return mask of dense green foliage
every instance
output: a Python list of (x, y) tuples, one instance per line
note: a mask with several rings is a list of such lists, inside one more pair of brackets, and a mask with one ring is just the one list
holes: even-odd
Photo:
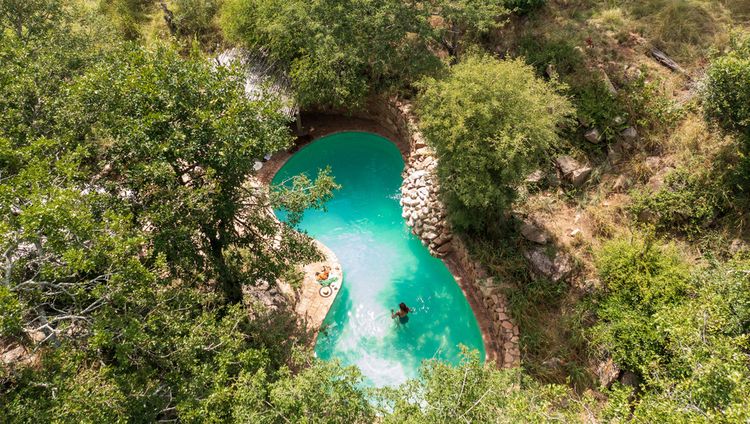
[(653, 224), (658, 231), (675, 233), (695, 237), (712, 224), (720, 213), (727, 209), (728, 201), (721, 179), (703, 174), (696, 175), (684, 168), (680, 168), (669, 173), (665, 178), (664, 186), (655, 192), (648, 190), (635, 192), (633, 203), (629, 209), (642, 221)]
[(443, 80), (429, 79), (425, 81), (418, 102), (421, 129), (440, 158), (438, 170), (442, 193), (452, 211), (451, 218), (459, 228), (483, 229), (490, 221), (499, 219), (514, 199), (516, 186), (533, 169), (541, 154), (558, 140), (558, 128), (572, 111), (570, 103), (555, 91), (555, 86), (536, 77), (532, 68), (519, 60), (501, 61), (487, 57), (469, 57), (452, 68), (449, 76)]
[(522, 377), (518, 371), (499, 371), (483, 367), (476, 355), (466, 355), (459, 368), (435, 361), (427, 362), (422, 368), (420, 381), (412, 381), (395, 390), (387, 389), (379, 393), (379, 399), (386, 408), (385, 423), (394, 423), (412, 422), (421, 424), (438, 423), (477, 422), (511, 423), (522, 422), (573, 422), (592, 403), (592, 399), (574, 399), (564, 386), (548, 385), (544, 386)]
[(715, 59), (711, 64), (707, 72), (704, 94), (704, 108), (707, 118), (715, 122), (725, 131), (741, 133), (746, 139), (750, 141), (750, 36), (738, 36), (733, 42), (729, 52)]
[(288, 71), (300, 102), (304, 106), (323, 105), (341, 108), (357, 108), (373, 92), (401, 88), (404, 84), (422, 73), (436, 68), (440, 62), (427, 50), (419, 35), (428, 30), (421, 17), (409, 3), (377, 0), (321, 1), (317, 2), (266, 0), (226, 0), (222, 12), (222, 26), (229, 39), (266, 53), (272, 59)]
[(219, 1), (215, 0), (172, 0), (175, 7), (173, 23), (180, 35), (196, 37), (204, 37), (214, 29), (214, 21), (219, 9)]
[(99, 0), (99, 7), (100, 11), (107, 16), (114, 27), (124, 38), (131, 40), (139, 39), (142, 36), (141, 25), (148, 20), (148, 15), (155, 6), (154, 0)]
[(646, 390), (635, 403), (634, 420), (646, 422), (741, 422), (748, 419), (750, 389), (747, 326), (750, 321), (750, 282), (747, 271), (750, 264), (744, 259), (724, 264), (713, 264), (706, 269), (690, 269), (672, 247), (663, 247), (637, 238), (633, 240), (616, 240), (606, 245), (597, 257), (597, 265), (606, 290), (601, 296), (597, 313), (601, 321), (593, 329), (594, 336), (621, 366), (640, 375)]
[[(340, 423), (569, 422), (750, 422), (750, 262), (734, 227), (721, 236), (738, 237), (732, 248), (665, 244), (636, 235), (581, 247), (596, 259), (591, 269), (601, 283), (584, 286), (531, 278), (516, 233), (500, 231), (522, 181), (549, 152), (567, 149), (558, 133), (580, 137), (581, 128), (597, 127), (612, 142), (626, 126), (637, 126), (642, 139), (632, 142), (640, 153), (653, 155), (655, 129), (667, 130), (683, 110), (659, 91), (660, 80), (647, 72), (630, 79), (606, 69), (619, 91), (613, 95), (589, 57), (602, 54), (600, 39), (528, 32), (507, 49), (527, 60), (499, 60), (480, 54), (510, 13), (527, 14), (514, 23), (520, 27), (560, 6), (559, 1), (534, 14), (544, 0), (432, 0), (424, 2), (372, 0), (171, 0), (172, 22), (155, 0), (0, 0), (0, 349), (12, 349), (0, 368), (0, 422), (336, 422)], [(246, 99), (240, 71), (219, 67), (199, 50), (219, 46), (223, 38), (262, 53), (290, 76), (294, 93), (303, 107), (351, 109), (363, 105), (370, 95), (420, 90), (417, 105), (421, 128), (440, 159), (438, 172), (452, 221), (497, 277), (520, 286), (503, 288), (509, 311), (520, 326), (524, 368), (499, 371), (468, 351), (459, 367), (431, 360), (423, 364), (420, 378), (395, 388), (366, 389), (359, 370), (313, 359), (309, 347), (310, 337), (288, 304), (266, 309), (243, 290), (249, 286), (274, 284), (298, 272), (299, 265), (317, 257), (309, 238), (268, 215), (269, 208), (285, 208), (293, 226), (308, 207), (322, 207), (337, 186), (327, 174), (294, 176), (289, 186), (270, 188), (254, 183), (253, 163), (265, 154), (290, 147), (293, 138), (277, 98)], [(742, 231), (745, 218), (737, 193), (747, 188), (740, 175), (748, 144), (742, 142), (739, 156), (731, 144), (715, 168), (676, 166), (657, 191), (636, 189), (625, 208), (663, 234), (685, 236), (690, 243), (735, 211), (734, 225)], [(707, 68), (702, 105), (707, 119), (728, 133), (750, 141), (750, 39), (739, 35)], [(721, 25), (718, 3), (699, 0), (635, 1), (622, 6), (649, 26), (642, 34), (659, 34), (655, 43), (681, 59), (706, 46)], [(631, 386), (597, 387), (584, 361), (607, 355), (631, 377)], [(159, 27), (181, 40), (196, 39), (192, 49), (156, 40)], [(583, 1), (566, 8), (589, 18)], [(719, 263), (711, 256), (729, 250), (734, 257)], [(621, 10), (610, 9), (611, 22), (628, 18)], [(575, 105), (580, 127), (566, 125)], [(544, 328), (540, 323), (549, 317), (566, 322)], [(720, 2), (741, 12), (743, 1)], [(621, 59), (615, 55), (596, 57), (597, 63)], [(616, 36), (627, 49), (632, 35)]]
[[(167, 46), (151, 50), (124, 44), (105, 44), (107, 32), (78, 25), (74, 14), (60, 13), (46, 16), (48, 23), (4, 33), (0, 143), (0, 225), (3, 268), (0, 302), (1, 340), (35, 346), (38, 367), (3, 367), (0, 415), (13, 422), (87, 422), (172, 419), (224, 422), (234, 416), (237, 400), (254, 387), (268, 388), (283, 364), (290, 363), (294, 346), (307, 340), (292, 315), (284, 311), (274, 314), (238, 304), (242, 285), (275, 280), (300, 261), (315, 257), (310, 241), (275, 221), (267, 212), (270, 200), (263, 188), (246, 185), (254, 158), (289, 144), (288, 128), (275, 100), (246, 101), (241, 80), (231, 71), (215, 68), (202, 57), (183, 58)], [(325, 175), (316, 185), (308, 177), (272, 197), (276, 205), (296, 212), (324, 200), (334, 185)], [(248, 407), (275, 420), (262, 391), (253, 391), (261, 399)], [(277, 238), (276, 250), (262, 241)], [(32, 9), (29, 22), (40, 19)]]
[(466, 49), (467, 44), (475, 42), (492, 30), (501, 26), (501, 19), (509, 13), (505, 0), (432, 0), (427, 2), (424, 9), (416, 8), (427, 13), (426, 19), (430, 20), (435, 17), (439, 18), (437, 22), (433, 21), (430, 30), (430, 40), (444, 49), (451, 58), (455, 62)]
[(542, 7), (546, 4), (547, 0), (508, 0), (506, 3), (506, 7), (510, 10), (523, 15), (534, 11)]
[(321, 1), (316, 2), (267, 0), (227, 0), (222, 7), (221, 26), (229, 39), (266, 54), (289, 73), (300, 103), (304, 106), (330, 106), (341, 109), (354, 109), (363, 105), (369, 95), (402, 89), (425, 74), (436, 74), (442, 65), (432, 51), (441, 48), (455, 61), (467, 42), (474, 41), (502, 22), (498, 19), (508, 12), (500, 0), (469, 0), (457, 1), (435, 0), (423, 3), (374, 0)]

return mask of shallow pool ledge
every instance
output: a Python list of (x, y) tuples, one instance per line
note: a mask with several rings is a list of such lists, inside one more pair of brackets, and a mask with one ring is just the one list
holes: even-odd
[[(340, 291), (343, 281), (343, 269), (335, 253), (321, 242), (313, 240), (324, 260), (308, 264), (303, 268), (304, 276), (299, 293), (299, 297), (295, 311), (305, 323), (308, 330), (314, 332), (316, 338), (321, 326), (333, 303)], [(325, 286), (318, 282), (316, 273), (321, 271), (324, 266), (329, 267), (330, 271), (329, 279), (331, 283)]]

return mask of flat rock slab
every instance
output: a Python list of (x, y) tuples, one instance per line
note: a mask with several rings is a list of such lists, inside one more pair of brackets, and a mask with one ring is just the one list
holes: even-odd
[(569, 276), (573, 270), (573, 263), (571, 258), (566, 254), (556, 250), (549, 255), (544, 247), (537, 247), (524, 252), (524, 257), (529, 261), (534, 275), (547, 278), (553, 282), (557, 282)]
[[(343, 280), (343, 270), (335, 254), (328, 248), (320, 242), (315, 241), (316, 246), (324, 256), (324, 261), (309, 264), (304, 267), (304, 277), (300, 291), (300, 296), (295, 309), (296, 313), (305, 321), (308, 329), (318, 332), (329, 310), (340, 290)], [(322, 285), (317, 280), (316, 272), (320, 272), (325, 265), (331, 269), (329, 279), (335, 279), (329, 286), (331, 290), (330, 295), (326, 296), (321, 294)]]

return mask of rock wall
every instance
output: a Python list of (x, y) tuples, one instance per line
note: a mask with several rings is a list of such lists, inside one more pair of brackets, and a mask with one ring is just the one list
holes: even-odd
[(402, 215), (412, 230), (430, 250), (433, 255), (444, 259), (454, 275), (476, 314), (482, 331), (489, 358), (505, 368), (520, 366), (519, 330), (509, 313), (502, 285), (496, 282), (481, 265), (472, 260), (467, 248), (458, 236), (454, 236), (446, 219), (446, 209), (438, 197), (439, 183), (435, 173), (438, 160), (433, 150), (427, 146), (421, 134), (409, 103), (392, 99), (387, 101), (372, 101), (364, 117), (375, 120), (400, 139), (395, 140), (404, 154), (406, 165), (402, 175), (401, 199)]
[(401, 197), (402, 215), (414, 234), (418, 236), (434, 256), (443, 258), (452, 251), (452, 242), (453, 236), (450, 227), (446, 221), (446, 211), (438, 196), (438, 182), (435, 172), (437, 161), (433, 152), (427, 147), (421, 147), (412, 151), (402, 175)]

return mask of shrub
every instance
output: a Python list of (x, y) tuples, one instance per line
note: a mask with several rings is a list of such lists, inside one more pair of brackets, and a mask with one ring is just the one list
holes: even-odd
[(713, 60), (708, 69), (703, 94), (705, 115), (708, 120), (714, 122), (725, 131), (732, 133), (740, 133), (745, 135), (747, 141), (750, 137), (750, 36), (738, 37), (733, 38), (729, 52)]
[(178, 32), (182, 35), (193, 36), (204, 36), (212, 30), (213, 22), (214, 18), (218, 11), (219, 6), (216, 0), (172, 0), (175, 6), (174, 15), (174, 22)]
[(651, 78), (646, 68), (644, 68), (640, 77), (632, 81), (626, 83), (621, 92), (627, 94), (625, 102), (625, 106), (634, 124), (645, 129), (656, 129), (660, 127), (671, 127), (677, 124), (679, 120), (683, 117), (684, 111), (677, 103), (661, 93), (658, 79)]
[(651, 221), (658, 231), (674, 232), (692, 237), (699, 235), (707, 227), (713, 223), (719, 213), (727, 208), (727, 199), (720, 182), (717, 178), (702, 174), (694, 174), (685, 168), (680, 168), (666, 175), (664, 187), (655, 192), (649, 190), (635, 191), (633, 195), (633, 202), (630, 208), (631, 212), (645, 221)]
[(540, 76), (544, 75), (547, 69), (548, 65), (553, 65), (557, 73), (561, 76), (565, 76), (574, 72), (580, 68), (583, 64), (583, 58), (581, 53), (569, 41), (562, 39), (555, 39), (549, 40), (533, 35), (526, 35), (519, 42), (520, 52), (526, 59), (527, 63), (535, 67)]
[(485, 56), (472, 56), (452, 68), (448, 77), (441, 80), (430, 78), (421, 83), (422, 89), (417, 101), (417, 109), (421, 119), (420, 126), (427, 140), (435, 149), (440, 159), (438, 170), (442, 193), (451, 212), (451, 220), (460, 229), (485, 229), (487, 225), (501, 219), (503, 211), (510, 205), (516, 195), (516, 188), (537, 163), (544, 151), (558, 141), (558, 127), (572, 111), (570, 103), (556, 92), (556, 87), (536, 77), (531, 67), (520, 60), (501, 61)]
[(16, 295), (12, 292), (4, 285), (0, 285), (0, 337), (14, 336), (21, 332), (22, 318), (23, 311)]
[(351, 110), (363, 106), (370, 94), (401, 89), (425, 73), (431, 73), (442, 67), (439, 59), (429, 51), (427, 39), (434, 30), (427, 22), (424, 8), (415, 7), (408, 2), (398, 2), (383, 0), (325, 0), (313, 2), (302, 0), (225, 0), (221, 8), (220, 19), (221, 27), (229, 40), (266, 53), (269, 59), (289, 74), (298, 101), (303, 107), (324, 106)]
[(152, 9), (154, 2), (150, 0), (100, 0), (99, 4), (99, 8), (105, 15), (109, 16), (117, 29), (125, 38), (133, 40), (141, 37), (141, 24), (148, 19), (148, 14)]
[[(747, 371), (750, 362), (746, 354), (748, 348), (747, 325), (750, 320), (750, 279), (747, 272), (749, 264), (746, 260), (733, 260), (726, 264), (713, 264), (705, 269), (694, 269), (686, 280), (683, 271), (676, 277), (652, 282), (656, 284), (671, 284), (677, 279), (681, 284), (676, 295), (661, 301), (640, 301), (653, 311), (647, 315), (638, 310), (638, 305), (614, 303), (616, 293), (609, 293), (603, 305), (611, 310), (617, 309), (620, 315), (610, 315), (608, 321), (599, 325), (598, 329), (610, 334), (615, 327), (621, 330), (611, 341), (621, 354), (629, 351), (627, 367), (636, 367), (646, 378), (646, 389), (642, 390), (637, 402), (622, 408), (625, 399), (619, 396), (610, 400), (610, 409), (618, 403), (622, 420), (631, 415), (634, 422), (745, 422), (750, 410), (750, 376)], [(618, 261), (618, 251), (608, 252), (606, 262), (613, 262), (618, 270), (631, 270), (641, 257), (633, 258), (626, 242), (624, 259)], [(665, 275), (663, 270), (642, 268), (626, 278), (651, 278), (655, 273)], [(663, 250), (663, 257), (651, 257), (651, 262), (665, 262), (671, 254)], [(621, 316), (636, 316), (640, 321), (627, 321)], [(622, 360), (624, 356), (618, 355), (614, 360)], [(636, 342), (629, 345), (624, 342)]]
[(542, 7), (546, 4), (546, 0), (507, 0), (505, 4), (508, 9), (515, 12), (520, 15), (524, 15), (534, 11)]
[(597, 76), (588, 75), (582, 82), (578, 82), (572, 90), (574, 104), (578, 113), (578, 119), (585, 127), (599, 129), (604, 140), (608, 141), (612, 139), (627, 127), (629, 115), (625, 107), (618, 96), (614, 95), (610, 92), (602, 79)]
[(596, 266), (605, 289), (601, 296), (597, 310), (599, 321), (593, 329), (594, 340), (609, 352), (617, 364), (629, 370), (648, 373), (648, 366), (662, 361), (667, 337), (654, 319), (654, 315), (666, 305), (678, 304), (682, 301), (687, 289), (689, 269), (674, 249), (666, 246), (656, 246), (650, 241), (637, 237), (632, 240), (616, 239), (605, 244), (596, 256)]

